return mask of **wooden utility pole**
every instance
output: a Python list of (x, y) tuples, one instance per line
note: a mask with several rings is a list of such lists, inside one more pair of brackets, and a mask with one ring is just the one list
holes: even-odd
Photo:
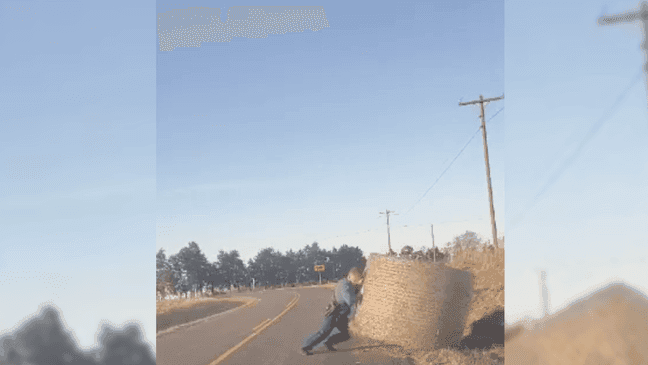
[(495, 247), (498, 248), (497, 235), (493, 202), (493, 199), (491, 183), (490, 170), (488, 152), (485, 121), (484, 103), (501, 100), (504, 96), (494, 98), (484, 99), (481, 94), (479, 100), (476, 100), (464, 103), (460, 102), (458, 106), (462, 106), (476, 104), (480, 104), (481, 110), (480, 118), (481, 118), (484, 149), (485, 160), (490, 206), (490, 210), (492, 230), (493, 240)]
[(640, 11), (634, 11), (618, 14), (617, 15), (603, 16), (598, 19), (598, 25), (609, 25), (617, 23), (627, 23), (632, 22), (636, 20), (641, 20), (642, 22), (644, 33), (644, 41), (642, 44), (642, 48), (645, 53), (645, 58), (646, 62), (644, 66), (644, 71), (648, 72), (648, 53), (645, 52), (648, 51), (648, 2), (645, 1), (641, 3)]
[(389, 253), (390, 255), (394, 255), (397, 253), (392, 250), (390, 240), (390, 235), (389, 220), (389, 216), (390, 214), (399, 215), (394, 212), (395, 211), (386, 210), (385, 212), (381, 212), (378, 214), (385, 214), (387, 218), (387, 229), (388, 237)]

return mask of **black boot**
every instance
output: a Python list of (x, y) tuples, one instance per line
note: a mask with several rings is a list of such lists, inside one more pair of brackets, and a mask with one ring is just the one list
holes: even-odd
[(325, 345), (328, 351), (334, 352), (338, 350), (331, 344), (327, 342), (325, 342)]

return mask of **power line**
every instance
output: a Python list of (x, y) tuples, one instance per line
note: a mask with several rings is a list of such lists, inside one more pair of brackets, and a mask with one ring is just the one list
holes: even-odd
[[(447, 171), (466, 148), (474, 138), (481, 130), (481, 125), (473, 134), (468, 141), (459, 152), (444, 171), (440, 174), (438, 178), (434, 182), (408, 211), (406, 211), (404, 215), (410, 212), (425, 196), (436, 184), (445, 173)], [(491, 119), (492, 119), (504, 109), (504, 107), (500, 108), (495, 114), (488, 119), (489, 123)]]
[(518, 225), (523, 219), (527, 212), (533, 208), (539, 199), (557, 180), (564, 172), (576, 159), (584, 147), (596, 134), (604, 122), (605, 122), (614, 115), (616, 111), (629, 92), (640, 79), (642, 75), (643, 71), (640, 71), (632, 81), (628, 87), (622, 92), (613, 104), (603, 115), (590, 129), (578, 145), (574, 152), (559, 166), (535, 195), (530, 205), (521, 213), (516, 216), (511, 223), (512, 227)]
[[(465, 150), (468, 145), (481, 130), (481, 125), (470, 138), (444, 171), (442, 172), (432, 185), (426, 191), (420, 199), (405, 213), (403, 215), (407, 214), (410, 211), (417, 205), (434, 186), (451, 166), (454, 162), (461, 154)], [(378, 229), (374, 228), (369, 230), (347, 235), (339, 236), (330, 236), (319, 240), (323, 241), (330, 240), (336, 238), (342, 238), (354, 236), (360, 233), (365, 233), (371, 231), (375, 231)], [(504, 108), (503, 106), (486, 121), (489, 122), (499, 114)], [(384, 216), (380, 216), (376, 218), (380, 220)], [(389, 236), (388, 239), (389, 242)]]

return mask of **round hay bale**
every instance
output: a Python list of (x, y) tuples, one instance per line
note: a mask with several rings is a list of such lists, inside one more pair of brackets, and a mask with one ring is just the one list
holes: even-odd
[(407, 348), (436, 349), (458, 344), (461, 340), (470, 301), (472, 297), (472, 277), (469, 272), (450, 268), (443, 263), (426, 262), (376, 254), (371, 254), (365, 270), (362, 305), (358, 309), (355, 320), (358, 334), (366, 337)]

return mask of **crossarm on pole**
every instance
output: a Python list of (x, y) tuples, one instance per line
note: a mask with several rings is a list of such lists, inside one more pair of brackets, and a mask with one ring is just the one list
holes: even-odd
[(476, 100), (468, 102), (459, 102), (459, 106), (471, 105), (472, 104), (486, 103), (488, 102), (500, 100), (504, 98), (504, 95), (501, 95), (503, 96), (493, 98), (483, 99)]
[(601, 17), (597, 20), (599, 25), (605, 25), (624, 22), (632, 22), (639, 18), (639, 12), (629, 12), (627, 13), (610, 16)]

